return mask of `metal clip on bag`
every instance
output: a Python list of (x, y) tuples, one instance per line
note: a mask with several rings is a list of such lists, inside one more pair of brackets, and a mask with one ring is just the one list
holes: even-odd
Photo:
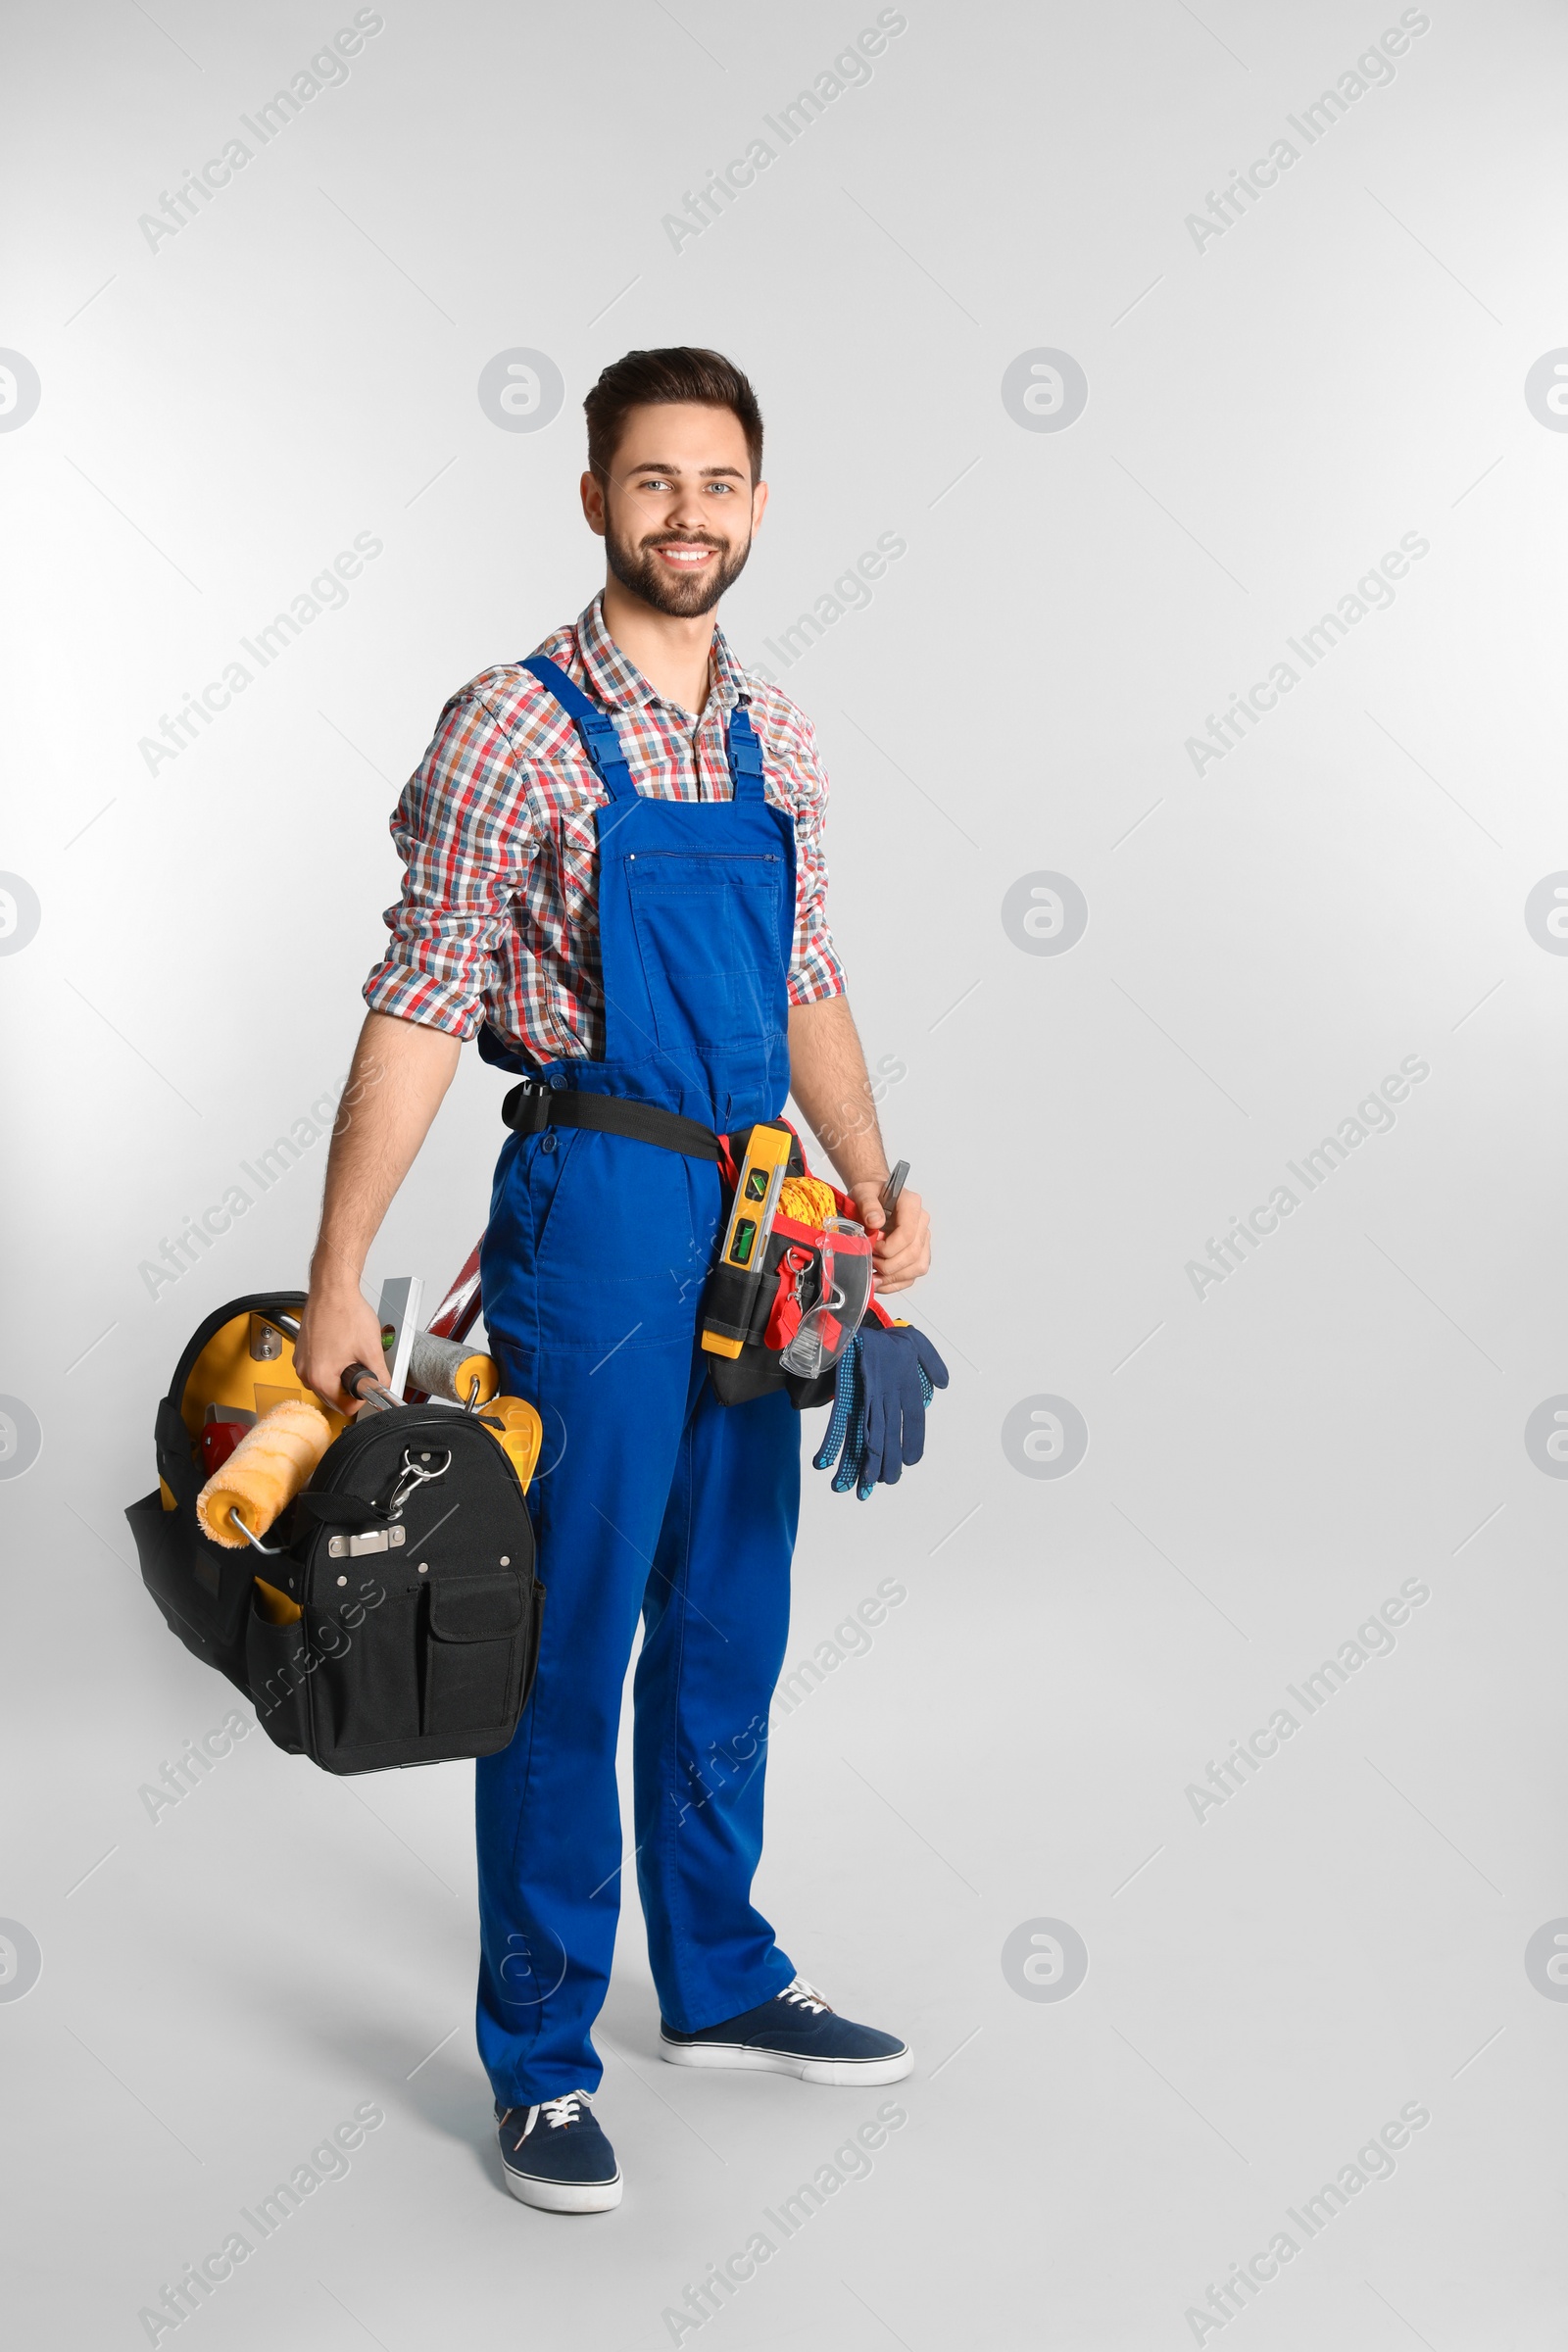
[[(865, 1313), (881, 1320), (882, 1310), (873, 1304), (872, 1242), (847, 1214), (809, 1225), (776, 1209), (755, 1267), (740, 1269), (720, 1255), (704, 1294), (703, 1331), (721, 1335), (737, 1352), (707, 1352), (710, 1383), (722, 1404), (737, 1404), (784, 1389), (798, 1409), (807, 1410), (833, 1400), (837, 1359)], [(733, 1196), (742, 1183), (752, 1130), (742, 1130), (724, 1140), (729, 1159), (723, 1169)], [(808, 1174), (799, 1143), (792, 1135), (785, 1175), (798, 1178)], [(836, 1207), (852, 1213), (854, 1200), (834, 1189)]]
[(400, 1407), (342, 1421), (310, 1482), (258, 1545), (220, 1546), (200, 1530), (194, 1503), (204, 1481), (200, 1434), (212, 1418), (247, 1420), (303, 1390), (294, 1372), (292, 1342), (268, 1318), (301, 1311), (303, 1293), (279, 1292), (238, 1298), (207, 1318), (188, 1343), (155, 1423), (160, 1488), (127, 1509), (145, 1583), (175, 1638), (248, 1695), (272, 1741), (338, 1775), (490, 1754), (509, 1744), (533, 1684), (544, 1590), (535, 1577), (533, 1534), (517, 1470), (484, 1417), (440, 1405)]

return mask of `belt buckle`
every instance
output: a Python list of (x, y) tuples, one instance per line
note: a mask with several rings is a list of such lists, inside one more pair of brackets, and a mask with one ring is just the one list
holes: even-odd
[(503, 1105), (503, 1117), (514, 1132), (524, 1135), (540, 1133), (549, 1123), (550, 1090), (543, 1079), (524, 1076), (509, 1093)]

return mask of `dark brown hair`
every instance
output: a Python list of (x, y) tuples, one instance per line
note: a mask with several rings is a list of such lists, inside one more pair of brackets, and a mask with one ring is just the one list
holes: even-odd
[(628, 411), (637, 406), (693, 403), (728, 409), (738, 420), (746, 437), (753, 484), (760, 477), (764, 427), (758, 400), (746, 375), (721, 354), (705, 348), (684, 346), (631, 351), (606, 368), (584, 400), (590, 469), (603, 482), (607, 482)]

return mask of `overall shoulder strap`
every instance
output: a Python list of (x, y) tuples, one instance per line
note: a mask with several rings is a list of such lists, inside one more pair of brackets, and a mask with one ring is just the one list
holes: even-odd
[(583, 693), (558, 664), (546, 657), (535, 655), (521, 664), (554, 696), (574, 722), (593, 767), (612, 799), (620, 800), (637, 797), (612, 718)]
[(738, 703), (730, 717), (727, 733), (727, 750), (734, 801), (760, 803), (764, 800), (763, 773), (760, 746), (752, 724), (748, 709)]

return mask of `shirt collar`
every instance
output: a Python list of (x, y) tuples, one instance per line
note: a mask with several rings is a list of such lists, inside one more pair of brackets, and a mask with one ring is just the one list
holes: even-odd
[[(663, 701), (643, 674), (614, 642), (604, 622), (602, 591), (579, 617), (576, 627), (578, 649), (592, 693), (602, 706), (611, 710), (629, 710)], [(711, 683), (709, 709), (715, 699), (726, 715), (750, 692), (746, 674), (730, 649), (721, 629), (715, 626), (710, 662)]]

